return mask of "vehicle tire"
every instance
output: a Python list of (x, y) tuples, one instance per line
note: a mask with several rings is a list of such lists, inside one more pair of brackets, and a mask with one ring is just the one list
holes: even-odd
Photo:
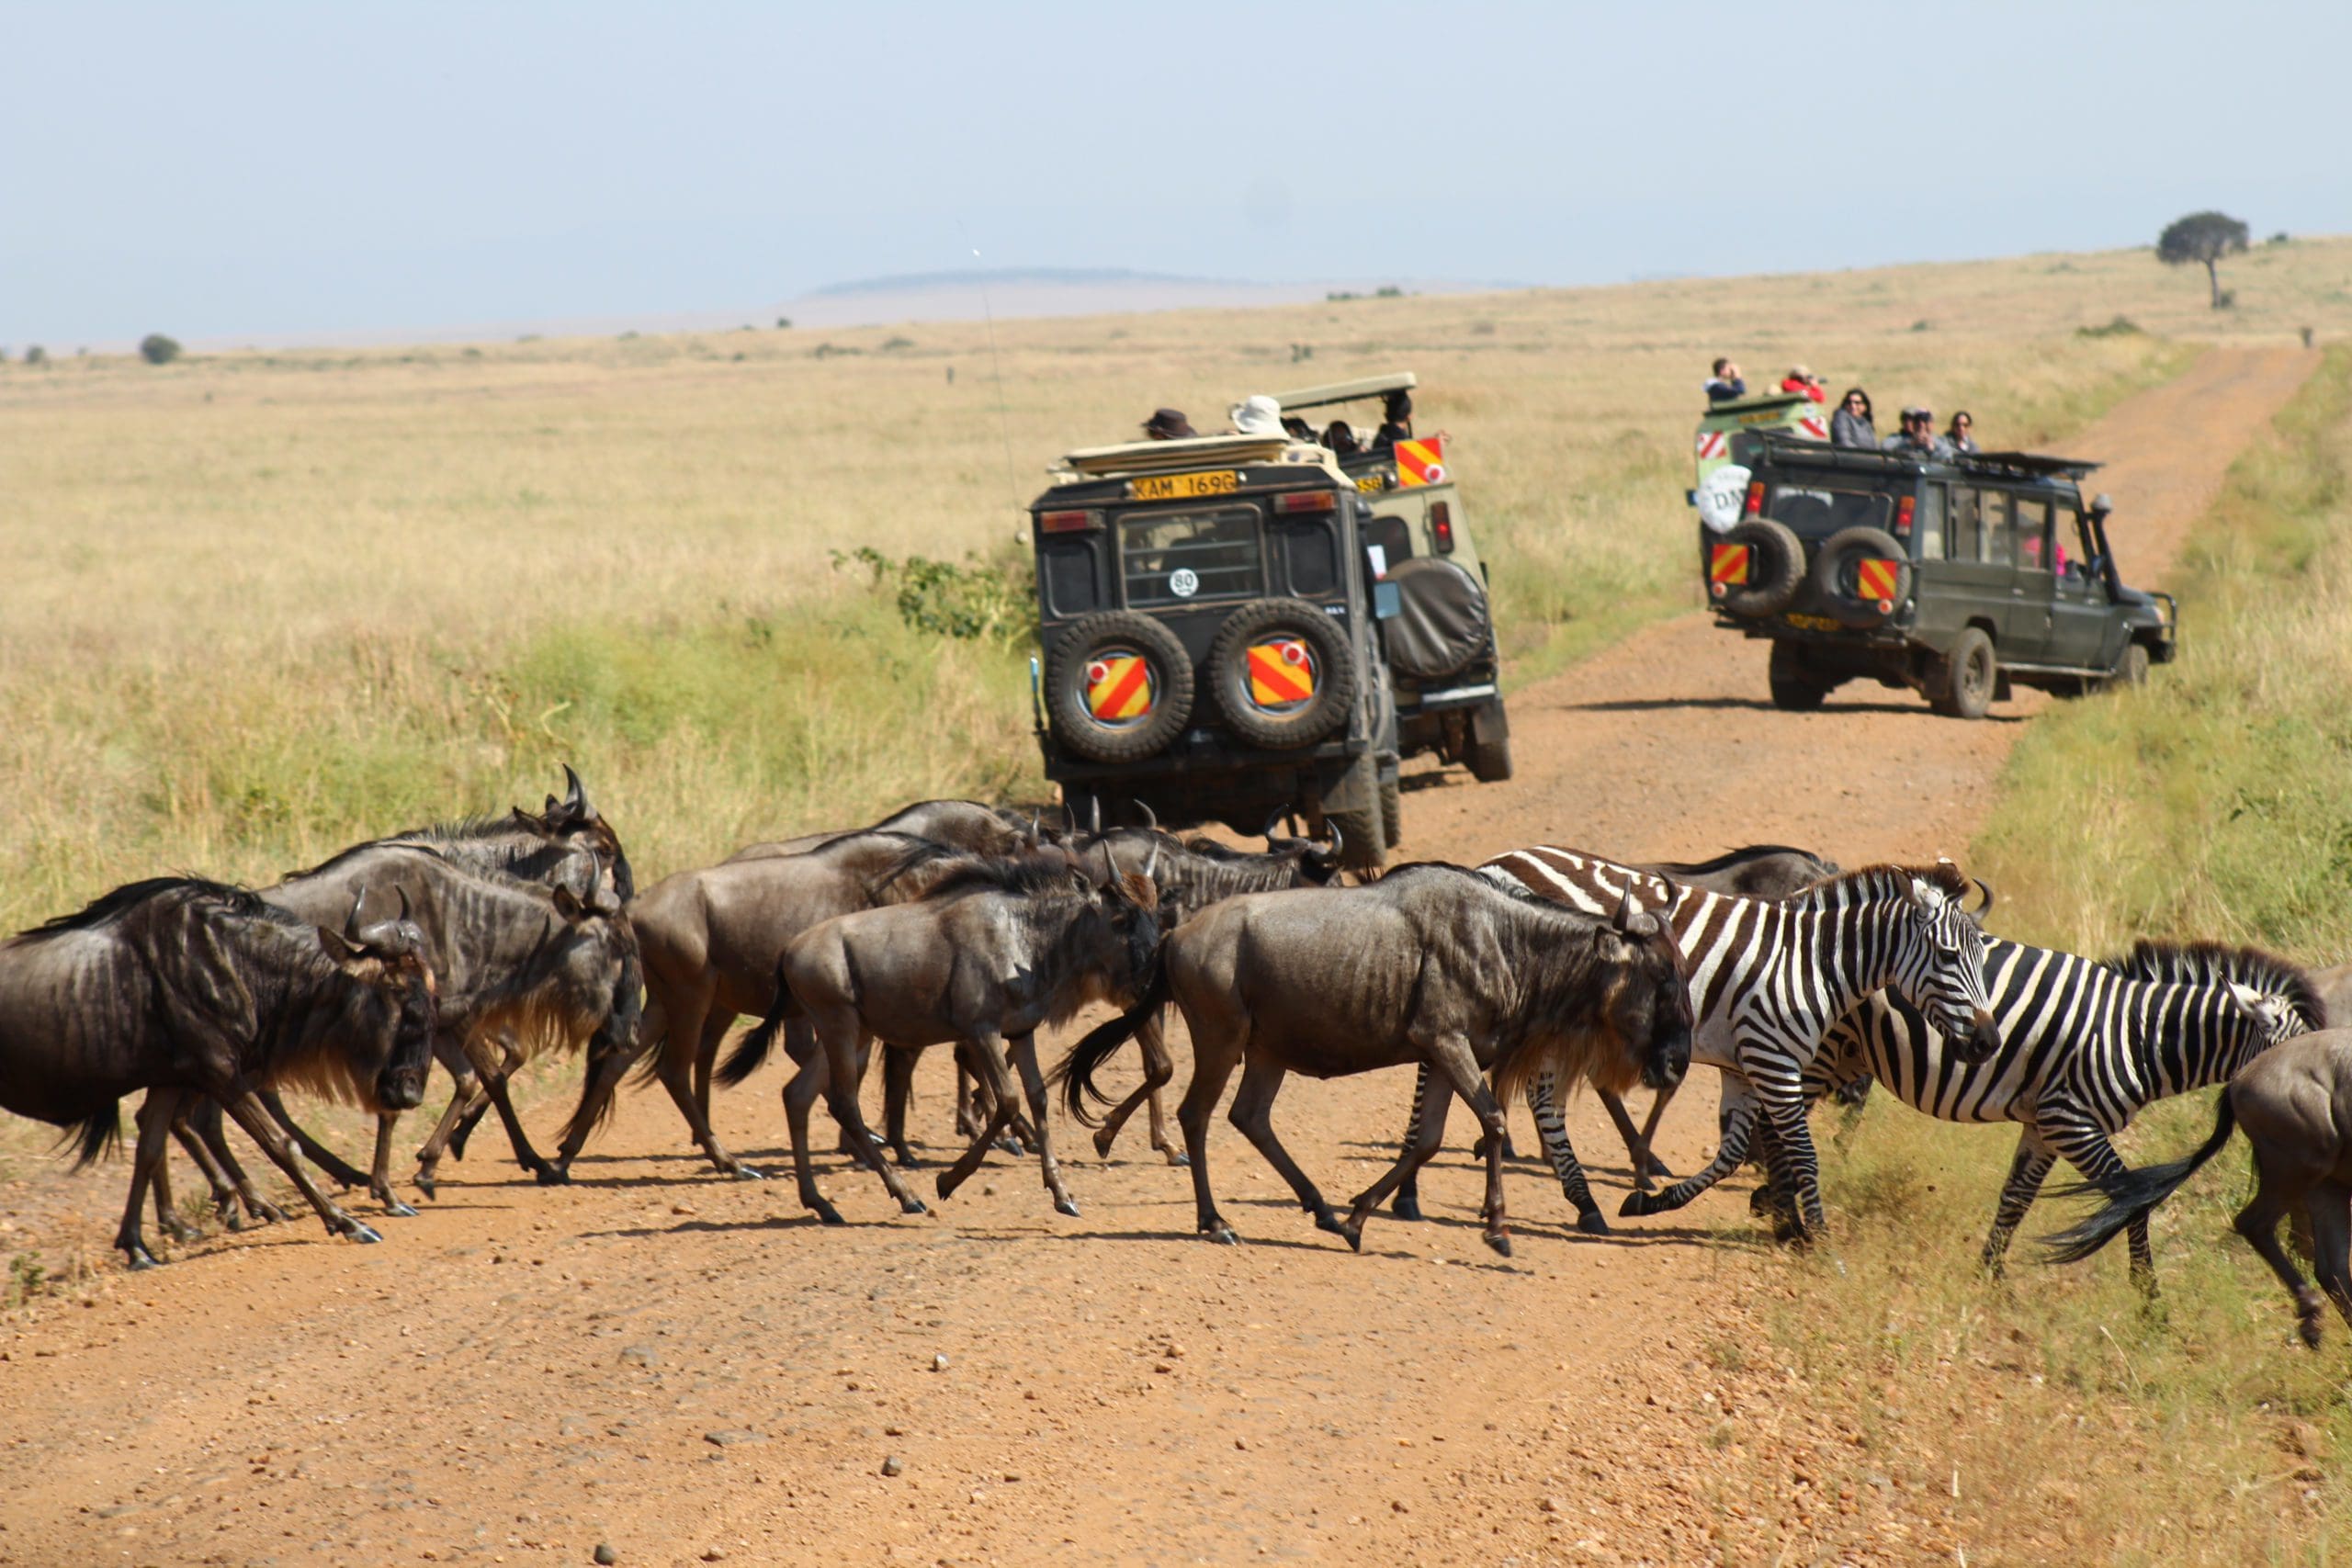
[(1380, 799), (1385, 841), (1388, 847), (1393, 848), (1402, 843), (1401, 822), (1401, 785), (1398, 777), (1383, 777), (1380, 786)]
[[(1044, 673), (1046, 701), (1052, 734), (1062, 748), (1083, 760), (1109, 763), (1138, 761), (1160, 751), (1183, 730), (1195, 699), (1193, 662), (1176, 636), (1159, 622), (1139, 613), (1115, 610), (1085, 617), (1068, 628), (1048, 655)], [(1137, 666), (1121, 666), (1125, 660), (1137, 660)], [(1139, 694), (1128, 683), (1141, 681)]]
[(2127, 644), (2116, 671), (2102, 682), (2103, 688), (2110, 690), (2135, 688), (2145, 684), (2150, 668), (2149, 653), (2145, 645), (2136, 641)]
[(1803, 545), (1792, 530), (1772, 519), (1754, 518), (1737, 525), (1716, 543), (1747, 546), (1750, 552), (1747, 581), (1740, 584), (1711, 583), (1711, 593), (1718, 606), (1742, 618), (1759, 619), (1777, 614), (1789, 604), (1804, 578), (1805, 561)]
[(1513, 763), (1509, 738), (1505, 737), (1490, 741), (1472, 740), (1467, 750), (1465, 760), (1474, 779), (1481, 783), (1508, 781), (1513, 775)]
[(1811, 584), (1839, 623), (1859, 628), (1878, 626), (1888, 618), (1878, 599), (1860, 594), (1857, 576), (1858, 563), (1865, 559), (1892, 559), (1898, 563), (1890, 604), (1901, 604), (1910, 594), (1914, 575), (1906, 548), (1883, 529), (1854, 525), (1831, 536), (1816, 551), (1810, 573)]
[(1767, 675), (1773, 706), (1784, 711), (1807, 712), (1819, 710), (1832, 687), (1813, 670), (1801, 645), (1777, 638), (1771, 644)]
[[(1340, 627), (1320, 608), (1299, 600), (1261, 599), (1236, 609), (1217, 630), (1205, 668), (1217, 711), (1239, 738), (1270, 750), (1295, 748), (1318, 742), (1345, 726), (1357, 696), (1357, 674), (1351, 651)], [(1306, 688), (1304, 696), (1284, 695), (1301, 686)]]
[(1989, 708), (1999, 673), (1992, 640), (1980, 627), (1968, 626), (1960, 633), (1950, 655), (1937, 661), (1930, 672), (1929, 701), (1937, 713), (1971, 720), (1983, 717)]

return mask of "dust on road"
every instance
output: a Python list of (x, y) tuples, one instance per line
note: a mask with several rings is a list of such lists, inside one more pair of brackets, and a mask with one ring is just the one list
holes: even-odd
[[(707, 1173), (662, 1096), (637, 1095), (561, 1190), (519, 1183), (487, 1136), (422, 1218), (387, 1223), (383, 1247), (329, 1244), (311, 1221), (190, 1248), (166, 1270), (116, 1278), (85, 1307), (53, 1299), (0, 1325), (0, 1563), (582, 1562), (606, 1542), (625, 1565), (696, 1562), (1700, 1561), (1729, 1548), (1951, 1561), (1946, 1498), (1902, 1472), (1860, 1498), (1815, 1486), (1822, 1451), (1857, 1438), (1774, 1402), (1791, 1374), (1768, 1364), (1749, 1307), (1783, 1286), (1736, 1190), (1602, 1239), (1579, 1235), (1550, 1179), (1525, 1165), (1510, 1175), (1516, 1256), (1498, 1260), (1478, 1242), (1476, 1176), (1450, 1150), (1424, 1185), (1431, 1224), (1371, 1223), (1362, 1258), (1311, 1227), (1272, 1171), (1220, 1122), (1213, 1145), (1221, 1194), (1248, 1245), (1221, 1249), (1193, 1239), (1190, 1187), (1131, 1131), (1114, 1162), (1065, 1156), (1083, 1218), (1053, 1215), (1034, 1164), (998, 1159), (932, 1219), (899, 1219), (874, 1178), (831, 1161), (823, 1183), (853, 1225), (824, 1232), (800, 1214), (787, 1182), (726, 1182)], [(1512, 700), (1519, 781), (1416, 790), (1407, 802), (1409, 854), (1469, 860), (1538, 839), (1634, 855), (1686, 857), (1762, 838), (1819, 848), (1847, 863), (1964, 852), (2031, 697), (1973, 725), (1931, 717), (1914, 696), (1848, 688), (1815, 715), (1777, 713), (1765, 698), (1762, 652), (1691, 615), (1657, 626)], [(2076, 445), (2105, 460), (2126, 578), (2156, 582), (2230, 461), (2311, 371), (2312, 355), (2214, 350), (2178, 381), (2130, 400)], [(1283, 1137), (1329, 1193), (1357, 1190), (1390, 1158), (1409, 1089), (1399, 1073), (1327, 1085), (1293, 1080), (1275, 1112)], [(780, 1164), (774, 1071), (716, 1107), (729, 1143)], [(1711, 1151), (1711, 1092), (1679, 1102), (1662, 1152), (1681, 1169)], [(1573, 1129), (1600, 1186), (1624, 1187), (1623, 1152), (1588, 1105)], [(926, 1063), (916, 1119), (944, 1152), (944, 1059)], [(110, 1227), (120, 1168), (93, 1185), (87, 1224)]]

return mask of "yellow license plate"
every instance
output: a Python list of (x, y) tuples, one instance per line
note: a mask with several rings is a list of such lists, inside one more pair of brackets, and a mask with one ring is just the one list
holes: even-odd
[(1379, 493), (1386, 489), (1387, 479), (1385, 474), (1375, 472), (1358, 477), (1355, 483), (1360, 493)]
[(1840, 623), (1829, 617), (1801, 614), (1792, 613), (1784, 615), (1783, 619), (1789, 624), (1799, 628), (1832, 634), (1841, 629)]
[(1129, 480), (1130, 498), (1136, 501), (1181, 500), (1229, 494), (1238, 491), (1238, 471), (1226, 470), (1141, 477)]

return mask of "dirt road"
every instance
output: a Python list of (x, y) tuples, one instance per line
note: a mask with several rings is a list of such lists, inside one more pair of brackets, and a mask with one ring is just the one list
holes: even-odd
[[(1052, 1214), (1033, 1166), (1001, 1159), (931, 1219), (899, 1219), (875, 1179), (831, 1159), (824, 1183), (853, 1227), (824, 1232), (800, 1215), (787, 1182), (721, 1182), (687, 1157), (683, 1130), (659, 1094), (639, 1094), (561, 1190), (514, 1183), (488, 1134), (424, 1217), (384, 1223), (385, 1246), (328, 1244), (311, 1221), (193, 1247), (166, 1270), (114, 1278), (85, 1307), (52, 1299), (0, 1324), (0, 1562), (586, 1562), (603, 1542), (626, 1564), (697, 1562), (1691, 1561), (1795, 1553), (1952, 1560), (1940, 1481), (1897, 1468), (1857, 1496), (1815, 1484), (1842, 1433), (1781, 1408), (1747, 1308), (1782, 1284), (1736, 1191), (1603, 1239), (1577, 1235), (1554, 1186), (1528, 1165), (1510, 1178), (1517, 1255), (1500, 1261), (1478, 1243), (1476, 1179), (1452, 1152), (1424, 1187), (1432, 1224), (1373, 1223), (1363, 1258), (1312, 1229), (1255, 1154), (1220, 1125), (1212, 1157), (1246, 1247), (1218, 1249), (1191, 1237), (1190, 1188), (1131, 1132), (1119, 1159), (1070, 1161), (1082, 1219)], [(1847, 863), (1963, 852), (2027, 703), (1974, 726), (1933, 718), (1912, 698), (1838, 700), (1814, 716), (1778, 714), (1764, 700), (1762, 654), (1690, 615), (1661, 626), (1514, 699), (1519, 783), (1417, 790), (1406, 807), (1411, 853), (1468, 859), (1538, 839), (1649, 855), (1693, 855), (1758, 838), (1817, 846)], [(2155, 581), (2229, 460), (2312, 367), (2297, 353), (2212, 352), (2178, 382), (2125, 404), (2079, 444), (2108, 461), (2126, 575)], [(1331, 1193), (1363, 1186), (1400, 1130), (1405, 1082), (1292, 1083), (1276, 1111), (1284, 1138)], [(772, 1162), (781, 1133), (773, 1071), (718, 1106), (729, 1145)], [(1664, 1153), (1683, 1167), (1707, 1152), (1712, 1093), (1680, 1103)], [(1575, 1132), (1604, 1185), (1623, 1186), (1623, 1155), (1588, 1108)], [(944, 1142), (944, 1068), (927, 1066), (918, 1122)], [(94, 1214), (112, 1212), (120, 1168), (92, 1188)]]

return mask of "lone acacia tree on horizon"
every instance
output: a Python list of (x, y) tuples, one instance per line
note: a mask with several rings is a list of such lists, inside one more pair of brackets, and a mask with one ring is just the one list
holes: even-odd
[(2156, 245), (2157, 259), (2168, 265), (2202, 264), (2208, 272), (2211, 308), (2223, 309), (2226, 299), (2218, 284), (2217, 262), (2222, 255), (2246, 251), (2250, 236), (2246, 223), (2216, 210), (2206, 210), (2178, 218), (2162, 231)]

